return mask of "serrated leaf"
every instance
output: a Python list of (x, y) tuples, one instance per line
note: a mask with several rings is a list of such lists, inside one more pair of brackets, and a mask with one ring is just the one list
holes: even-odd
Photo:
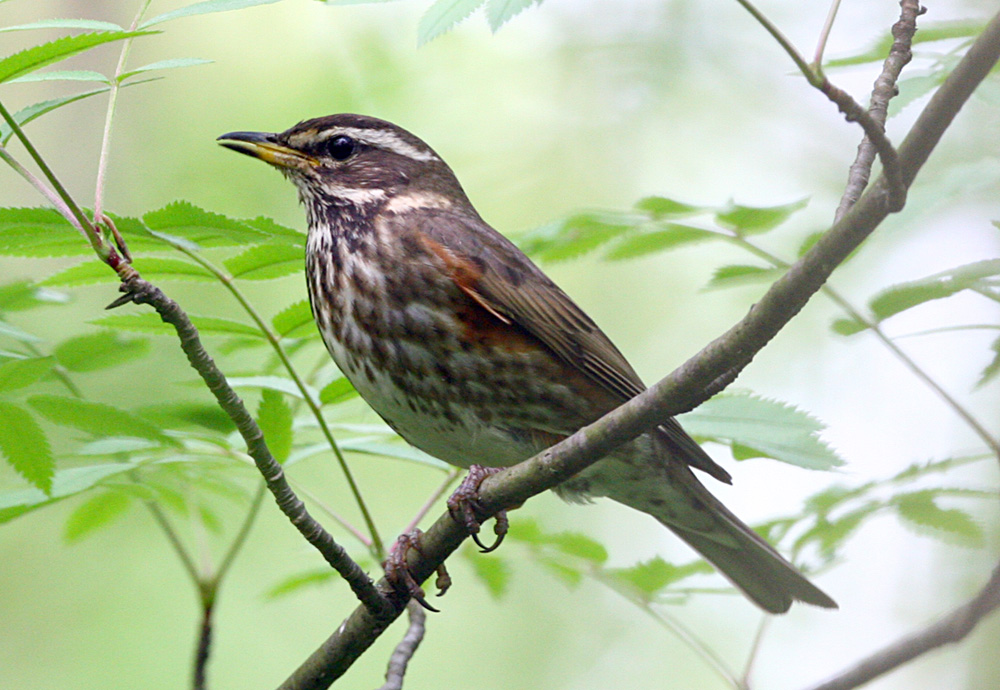
[(486, 0), (436, 0), (427, 10), (420, 20), (418, 27), (418, 45), (423, 45), (449, 30), (466, 18), (475, 10), (486, 2)]
[(262, 398), (258, 409), (257, 422), (264, 435), (268, 447), (273, 457), (280, 463), (284, 463), (288, 458), (291, 451), (293, 438), (292, 429), (293, 415), (290, 407), (285, 400), (282, 394), (266, 387), (262, 392)]
[(784, 273), (784, 269), (749, 265), (727, 265), (716, 269), (707, 286), (711, 288), (722, 288), (736, 285), (756, 283), (775, 280)]
[(306, 234), (298, 230), (282, 225), (267, 217), (260, 216), (252, 219), (246, 219), (241, 222), (262, 232), (269, 236), (274, 241), (280, 241), (292, 243), (299, 247), (305, 247), (307, 237)]
[(576, 588), (583, 579), (583, 574), (580, 569), (561, 561), (544, 557), (540, 557), (537, 561), (565, 584), (572, 589)]
[(124, 27), (118, 25), (110, 22), (93, 20), (53, 18), (54, 19), (46, 19), (24, 24), (9, 26), (0, 28), (0, 33), (14, 31), (26, 30), (62, 28), (77, 29), (85, 29), (101, 31), (124, 31)]
[(0, 401), (0, 452), (11, 466), (28, 481), (47, 496), (51, 495), (55, 465), (47, 438), (43, 430), (27, 410), (12, 403)]
[(753, 235), (768, 231), (778, 226), (794, 213), (807, 205), (809, 199), (802, 199), (791, 203), (769, 207), (754, 207), (732, 204), (716, 214), (716, 220), (719, 224), (732, 230), (740, 235)]
[(963, 290), (979, 286), (984, 279), (1000, 276), (1000, 258), (970, 263), (917, 280), (892, 286), (882, 291), (870, 301), (869, 306), (877, 320), (881, 321), (901, 312), (928, 301), (945, 298)]
[(27, 387), (51, 371), (55, 361), (52, 357), (33, 357), (35, 358), (11, 359), (0, 362), (0, 392), (5, 392)]
[[(163, 322), (157, 314), (151, 313), (111, 315), (91, 320), (89, 324), (122, 330), (159, 335), (173, 335), (177, 333), (172, 326)], [(255, 327), (227, 319), (216, 317), (198, 316), (188, 315), (201, 334), (233, 335), (257, 338), (264, 338), (263, 334)]]
[(1000, 337), (992, 342), (990, 348), (994, 354), (993, 358), (982, 371), (976, 385), (977, 388), (981, 387), (996, 377), (1000, 372)]
[(556, 548), (561, 553), (583, 559), (595, 564), (604, 564), (608, 558), (607, 550), (602, 544), (583, 534), (571, 532), (563, 532), (547, 536), (546, 542)]
[(54, 395), (36, 395), (28, 398), (28, 402), (35, 410), (54, 423), (77, 429), (94, 436), (118, 436), (143, 438), (164, 442), (170, 442), (158, 428), (133, 414), (107, 404)]
[(705, 212), (707, 209), (664, 197), (653, 196), (642, 199), (635, 204), (636, 210), (647, 213), (655, 220), (689, 216)]
[(141, 31), (109, 31), (88, 33), (65, 37), (20, 51), (0, 60), (0, 83), (13, 79), (105, 43), (146, 35), (153, 32)]
[(64, 538), (69, 543), (75, 543), (101, 529), (110, 525), (125, 514), (131, 506), (132, 500), (127, 493), (120, 491), (104, 491), (89, 498), (78, 506), (68, 517), (64, 529)]
[(269, 600), (295, 593), (309, 586), (314, 586), (327, 583), (338, 575), (330, 567), (326, 567), (292, 575), (281, 580), (270, 588), (265, 595)]
[(631, 231), (646, 220), (633, 215), (606, 213), (581, 213), (557, 222), (548, 224), (534, 229), (518, 238), (521, 249), (530, 255), (544, 261), (558, 261), (579, 257)]
[(118, 78), (120, 82), (136, 75), (152, 71), (178, 68), (212, 63), (212, 60), (197, 58), (174, 58), (159, 61), (142, 66), (121, 74)]
[(56, 210), (43, 208), (0, 208), (0, 254), (19, 256), (55, 256), (91, 254), (92, 250), (84, 237), (76, 230)]
[(331, 405), (340, 403), (358, 396), (358, 393), (349, 380), (344, 377), (338, 377), (322, 388), (319, 394), (319, 399), (322, 405)]
[(251, 247), (239, 254), (224, 261), (224, 264), (233, 277), (254, 280), (266, 280), (304, 272), (304, 254), (301, 248), (282, 244), (263, 244)]
[(295, 338), (313, 336), (318, 335), (308, 300), (300, 300), (287, 307), (274, 316), (272, 320), (272, 326), (276, 333), (282, 337)]
[(925, 490), (895, 496), (892, 501), (900, 517), (907, 523), (923, 533), (930, 532), (946, 541), (968, 546), (981, 546), (985, 540), (981, 527), (964, 511), (953, 508), (942, 508), (936, 504), (933, 490)]
[(614, 260), (621, 259), (635, 258), (697, 242), (718, 238), (717, 234), (700, 228), (671, 223), (666, 225), (664, 229), (647, 232), (637, 235), (626, 237), (607, 253), (606, 258)]
[(681, 565), (670, 564), (658, 556), (627, 568), (618, 568), (610, 569), (606, 572), (614, 579), (643, 594), (649, 600), (666, 587), (693, 575), (711, 573), (713, 569), (707, 562), (700, 560)]
[(495, 556), (485, 557), (475, 549), (466, 547), (461, 552), (471, 567), (474, 574), (487, 589), (491, 596), (495, 599), (500, 599), (507, 591), (512, 574), (509, 564), (503, 559)]
[[(985, 25), (980, 21), (961, 20), (952, 22), (922, 23), (920, 29), (912, 40), (914, 44), (926, 43), (936, 41), (979, 36)], [(870, 62), (882, 62), (888, 54), (894, 42), (894, 37), (888, 32), (870, 48), (856, 55), (831, 60), (826, 63), (825, 67), (830, 68), (863, 64)]]
[[(213, 282), (217, 279), (201, 266), (184, 260), (169, 258), (143, 257), (135, 260), (134, 265), (141, 275), (149, 279), (170, 280), (193, 280)], [(69, 287), (116, 281), (115, 274), (102, 262), (95, 260), (86, 262), (63, 270), (40, 281), (40, 285)]]
[(746, 449), (752, 449), (757, 457), (767, 457), (809, 469), (829, 470), (843, 464), (843, 460), (819, 437), (824, 425), (808, 414), (789, 404), (744, 393), (717, 396), (681, 418), (688, 432), (698, 437), (729, 441)]
[(838, 335), (847, 336), (853, 335), (857, 333), (862, 332), (868, 329), (868, 324), (853, 318), (837, 318), (831, 324), (831, 330)]
[(237, 220), (199, 208), (185, 201), (175, 201), (158, 210), (147, 213), (143, 217), (144, 224), (151, 230), (167, 236), (176, 237), (193, 243), (198, 247), (241, 246), (266, 242), (269, 238), (268, 234)]
[(37, 488), (0, 491), (0, 524), (31, 511), (59, 501), (87, 490), (106, 478), (132, 470), (137, 466), (127, 462), (99, 465), (90, 465), (56, 471), (52, 480), (50, 495)]
[(76, 81), (99, 82), (107, 83), (108, 80), (106, 76), (98, 72), (90, 70), (55, 70), (46, 72), (34, 72), (12, 79), (8, 80), (8, 83), (25, 83), (45, 81)]
[(831, 521), (821, 520), (796, 540), (793, 548), (796, 553), (809, 544), (815, 544), (822, 556), (828, 560), (834, 557), (838, 548), (845, 542), (847, 538), (857, 530), (866, 519), (883, 508), (880, 502), (871, 501)]
[(488, 23), (491, 29), (494, 33), (505, 23), (528, 7), (534, 4), (538, 4), (543, 0), (488, 0), (486, 8), (486, 14)]
[(149, 343), (146, 339), (125, 338), (113, 332), (103, 331), (63, 340), (55, 349), (54, 354), (60, 364), (70, 371), (79, 372), (88, 372), (119, 365), (145, 356), (149, 350)]
[(272, 4), (280, 0), (207, 0), (158, 15), (142, 23), (139, 28), (143, 29), (160, 23), (184, 17), (242, 9), (259, 5)]

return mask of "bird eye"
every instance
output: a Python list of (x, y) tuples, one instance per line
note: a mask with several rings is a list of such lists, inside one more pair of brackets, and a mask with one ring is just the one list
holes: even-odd
[(330, 139), (327, 144), (327, 150), (331, 157), (339, 161), (343, 161), (350, 157), (355, 152), (357, 145), (354, 139), (345, 135), (338, 135)]

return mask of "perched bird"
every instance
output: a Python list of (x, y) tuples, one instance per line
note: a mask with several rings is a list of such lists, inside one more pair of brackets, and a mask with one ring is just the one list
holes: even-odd
[[(394, 124), (367, 116), (342, 114), (304, 121), (281, 133), (232, 132), (219, 137), (220, 144), (273, 165), (295, 184), (308, 217), (307, 282), (314, 319), (336, 364), (372, 408), (409, 443), (446, 462), (467, 468), (474, 464), (505, 467), (531, 457), (645, 390), (643, 383), (624, 357), (592, 320), (519, 249), (480, 218), (449, 166), (422, 140)], [(653, 516), (701, 554), (762, 609), (774, 613), (786, 612), (794, 599), (832, 609), (837, 603), (797, 572), (777, 551), (736, 517), (701, 484), (691, 467), (728, 483), (730, 478), (672, 418), (660, 427), (633, 440), (556, 489), (563, 498), (576, 501), (602, 495)]]

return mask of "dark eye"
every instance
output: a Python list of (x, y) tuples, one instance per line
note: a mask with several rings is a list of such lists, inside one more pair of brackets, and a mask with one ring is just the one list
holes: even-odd
[(355, 151), (357, 147), (356, 141), (351, 137), (344, 135), (338, 135), (330, 139), (327, 144), (327, 150), (330, 156), (336, 160), (341, 161), (345, 160), (351, 156)]

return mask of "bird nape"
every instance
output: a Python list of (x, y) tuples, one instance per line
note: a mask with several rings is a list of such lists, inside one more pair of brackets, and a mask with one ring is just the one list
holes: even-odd
[[(279, 169), (295, 185), (308, 217), (307, 284), (313, 315), (330, 355), (367, 403), (411, 445), (464, 469), (477, 463), (506, 467), (531, 457), (642, 392), (644, 385), (622, 354), (584, 311), (520, 250), (481, 219), (449, 166), (421, 139), (389, 122), (361, 115), (341, 114), (301, 122), (282, 133), (234, 132), (218, 137), (223, 146), (262, 160)], [(763, 610), (783, 614), (795, 600), (833, 609), (837, 605), (703, 487), (692, 467), (728, 483), (728, 476), (672, 418), (659, 427), (624, 445), (555, 490), (569, 500), (605, 496), (653, 516), (696, 550)]]

